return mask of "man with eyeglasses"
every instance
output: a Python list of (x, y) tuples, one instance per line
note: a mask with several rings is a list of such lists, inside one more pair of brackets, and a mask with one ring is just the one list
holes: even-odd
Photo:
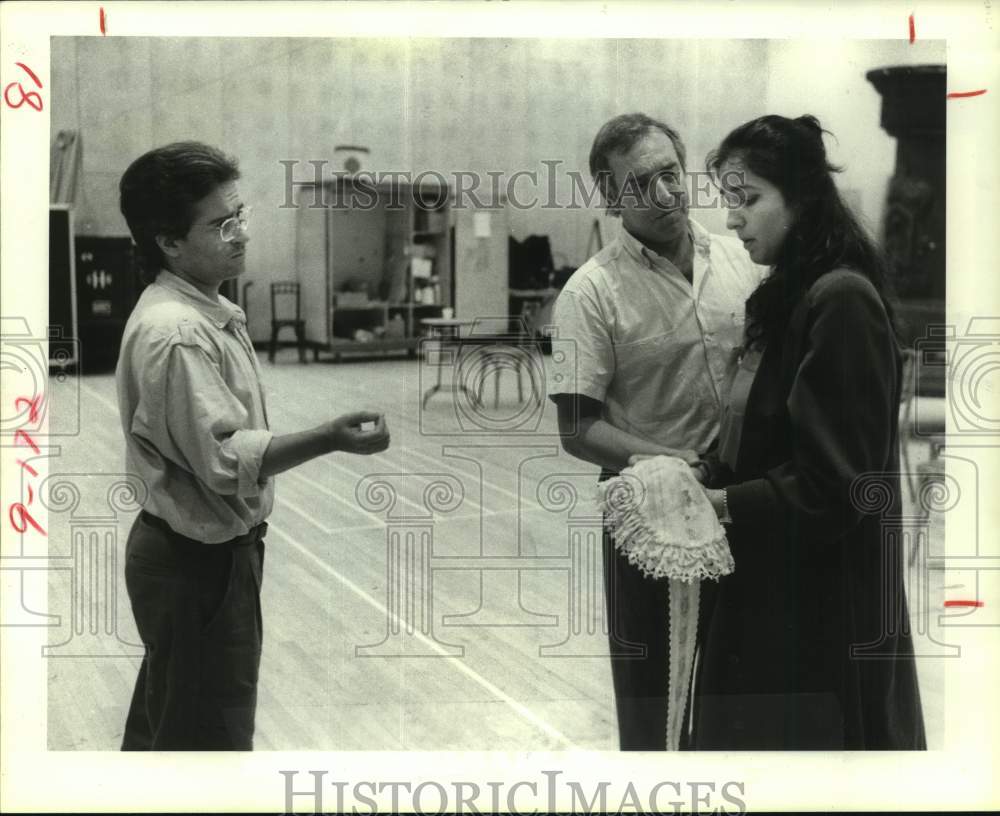
[(374, 411), (352, 413), (298, 433), (275, 435), (270, 431), (258, 364), (241, 309), (219, 294), (220, 284), (244, 273), (249, 211), (239, 194), (237, 163), (212, 146), (184, 141), (152, 150), (131, 164), (120, 181), (120, 204), (147, 279), (152, 278), (126, 324), (116, 376), (128, 471), (144, 481), (143, 509), (132, 526), (126, 549), (125, 581), (144, 651), (124, 731), (122, 750), (252, 750), (262, 635), (260, 595), (267, 518), (273, 506), (273, 475), (333, 451), (370, 455), (387, 449), (390, 439), (384, 416)]

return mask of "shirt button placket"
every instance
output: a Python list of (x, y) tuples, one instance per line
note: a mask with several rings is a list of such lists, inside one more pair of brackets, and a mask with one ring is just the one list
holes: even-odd
[(722, 407), (721, 388), (721, 383), (718, 376), (715, 355), (713, 348), (717, 346), (713, 338), (713, 333), (707, 330), (698, 307), (698, 298), (692, 293), (694, 315), (701, 335), (706, 365), (712, 385), (713, 392), (717, 406)]

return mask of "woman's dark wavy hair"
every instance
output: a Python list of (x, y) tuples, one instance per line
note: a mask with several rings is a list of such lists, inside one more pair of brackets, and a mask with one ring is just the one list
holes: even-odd
[(898, 340), (899, 330), (889, 286), (887, 263), (877, 245), (841, 198), (831, 174), (841, 170), (828, 162), (822, 135), (826, 132), (814, 116), (806, 115), (793, 119), (769, 114), (748, 122), (733, 130), (706, 159), (706, 164), (718, 183), (721, 166), (730, 159), (776, 186), (794, 214), (794, 220), (772, 271), (747, 300), (747, 322), (744, 341), (746, 349), (759, 348), (769, 342), (779, 342), (784, 335), (793, 309), (808, 289), (820, 276), (838, 268), (850, 268), (865, 276), (875, 287), (885, 307), (894, 333)]
[(214, 147), (196, 141), (174, 143), (151, 150), (134, 161), (123, 174), (119, 184), (120, 208), (136, 245), (141, 274), (145, 282), (150, 283), (165, 264), (162, 252), (156, 242), (157, 234), (179, 239), (186, 236), (192, 226), (194, 205), (222, 184), (240, 178), (237, 162)]

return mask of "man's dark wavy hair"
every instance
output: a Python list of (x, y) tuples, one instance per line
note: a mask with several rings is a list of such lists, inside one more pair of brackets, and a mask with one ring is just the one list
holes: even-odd
[(748, 299), (745, 349), (760, 348), (770, 342), (781, 342), (793, 309), (811, 285), (822, 275), (839, 268), (848, 268), (860, 273), (871, 281), (883, 302), (895, 335), (899, 338), (899, 329), (890, 291), (887, 264), (879, 248), (842, 199), (831, 174), (841, 170), (828, 162), (822, 135), (826, 132), (814, 116), (804, 115), (794, 119), (769, 114), (750, 121), (733, 130), (706, 159), (706, 165), (718, 182), (721, 168), (729, 159), (777, 187), (794, 214), (794, 220), (771, 272)]
[(186, 236), (192, 226), (194, 205), (222, 184), (240, 177), (237, 161), (214, 147), (193, 141), (172, 143), (147, 152), (130, 165), (120, 180), (120, 209), (127, 223), (135, 243), (142, 276), (145, 282), (151, 282), (166, 262), (156, 242), (157, 234), (179, 239)]

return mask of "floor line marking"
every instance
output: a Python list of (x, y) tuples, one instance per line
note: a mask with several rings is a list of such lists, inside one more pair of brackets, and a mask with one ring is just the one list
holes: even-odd
[[(359, 505), (351, 503), (332, 490), (328, 489), (322, 482), (304, 476), (295, 469), (291, 469), (276, 475), (283, 477), (289, 477), (310, 487), (319, 490), (323, 493), (349, 509), (373, 520), (383, 523), (379, 517)], [(286, 498), (281, 500), (291, 505)], [(299, 511), (304, 516), (308, 515), (303, 511)]]
[[(283, 497), (276, 497), (275, 505), (282, 505), (297, 513), (323, 532), (331, 535), (336, 534), (368, 530), (385, 529), (388, 523), (379, 519), (372, 523), (346, 526), (329, 527), (302, 510), (298, 506)], [(466, 514), (455, 516), (446, 516), (434, 520), (434, 525), (439, 526), (451, 523), (473, 521), (482, 517), (478, 514)], [(490, 514), (489, 518), (510, 516), (518, 513), (518, 509), (511, 509)], [(521, 511), (525, 514), (551, 513), (547, 508), (537, 507)], [(483, 557), (478, 555), (468, 557)]]
[[(458, 658), (448, 654), (438, 643), (415, 630), (414, 635), (422, 642), (438, 653), (455, 668), (499, 699), (525, 720), (533, 724), (568, 749), (572, 750), (578, 748), (571, 740), (529, 708), (511, 697)], [(386, 607), (345, 576), (332, 567), (325, 561), (272, 523), (269, 523), (268, 532), (276, 534), (332, 575), (357, 596), (389, 618), (390, 614)], [(96, 391), (81, 382), (81, 388), (85, 390), (114, 413), (118, 413), (117, 408)], [(300, 510), (284, 499), (276, 499), (276, 503), (284, 505), (295, 512)], [(310, 517), (308, 517), (318, 528), (333, 533)], [(392, 618), (403, 625), (398, 615), (392, 614)]]
[[(316, 461), (318, 465), (321, 463), (341, 472), (355, 479), (355, 487), (359, 476), (362, 479), (374, 474), (359, 474), (359, 470), (353, 470), (335, 461), (333, 457), (329, 456), (324, 456), (309, 461)], [(400, 493), (398, 497), (400, 501), (422, 511), (425, 509)]]
[[(413, 634), (423, 643), (438, 653), (455, 668), (471, 679), (491, 694), (498, 698), (519, 715), (571, 750), (577, 747), (572, 741), (526, 706), (511, 697), (458, 658), (449, 654), (435, 641), (427, 637), (417, 630)], [(389, 613), (386, 607), (345, 576), (279, 528), (269, 524), (269, 533), (276, 533), (311, 560), (338, 580), (348, 589), (376, 610), (403, 625), (406, 623), (398, 615)]]

